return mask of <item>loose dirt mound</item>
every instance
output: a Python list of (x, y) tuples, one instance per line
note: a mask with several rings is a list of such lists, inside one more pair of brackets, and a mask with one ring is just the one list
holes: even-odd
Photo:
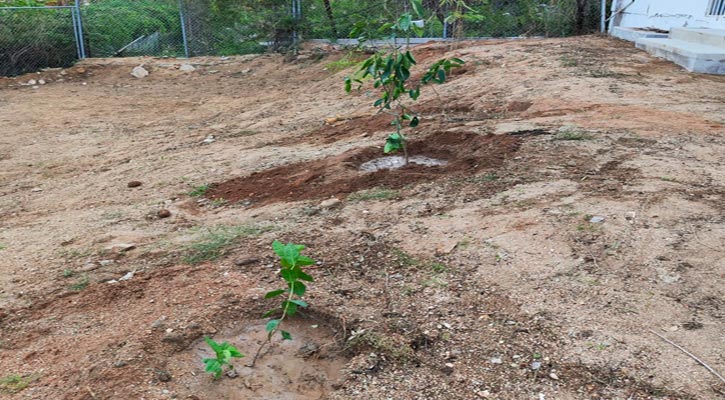
[(287, 165), (255, 173), (249, 176), (236, 178), (213, 186), (207, 193), (207, 197), (213, 199), (223, 199), (231, 202), (248, 201), (257, 206), (282, 201), (290, 201), (333, 196), (345, 196), (353, 192), (378, 186), (397, 188), (413, 183), (437, 179), (443, 176), (450, 177), (470, 175), (482, 170), (499, 167), (508, 156), (517, 151), (521, 140), (512, 136), (482, 135), (471, 133), (448, 132), (432, 135), (422, 140), (411, 141), (409, 145), (410, 153), (448, 161), (447, 166), (429, 167), (412, 164), (397, 170), (387, 170), (370, 173), (361, 172), (359, 168), (361, 164), (381, 156), (383, 151), (378, 147), (370, 147), (348, 151), (340, 155), (312, 161)]

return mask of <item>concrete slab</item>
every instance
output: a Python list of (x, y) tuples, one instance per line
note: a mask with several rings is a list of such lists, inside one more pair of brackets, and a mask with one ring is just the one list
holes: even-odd
[(719, 47), (725, 50), (725, 29), (692, 28), (672, 28), (670, 32), (670, 38), (672, 39), (679, 40), (712, 46)]
[(651, 31), (644, 29), (640, 28), (620, 27), (614, 27), (611, 33), (612, 36), (625, 40), (633, 42), (640, 38), (667, 38), (669, 34)]
[(662, 38), (641, 38), (636, 40), (636, 47), (644, 50), (655, 56), (672, 61), (692, 72), (725, 75), (725, 49), (719, 47), (706, 45), (674, 39)]

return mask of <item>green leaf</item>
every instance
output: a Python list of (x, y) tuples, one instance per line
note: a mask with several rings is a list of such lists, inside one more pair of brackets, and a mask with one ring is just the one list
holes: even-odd
[(314, 265), (315, 264), (315, 260), (306, 256), (300, 256), (297, 261), (297, 265), (300, 266)]
[(402, 136), (397, 133), (393, 133), (388, 136), (384, 149), (384, 153), (396, 152), (402, 149)]
[(410, 51), (406, 51), (405, 55), (409, 62), (414, 65), (417, 63), (414, 57)]
[[(299, 275), (298, 278), (305, 281), (310, 282), (314, 281), (313, 277), (300, 270), (298, 274)], [(296, 283), (302, 285), (302, 283), (300, 282)]]
[(307, 308), (308, 307), (308, 303), (304, 302), (306, 301), (295, 299), (291, 300), (290, 301), (298, 306), (303, 308)]
[(286, 290), (280, 289), (278, 290), (271, 291), (265, 294), (264, 298), (267, 299), (273, 298), (278, 296), (286, 292)]
[(274, 240), (272, 246), (275, 253), (280, 257), (282, 256), (284, 247), (284, 244), (277, 240)]
[(205, 342), (217, 353), (221, 350), (221, 345), (220, 345), (209, 337), (204, 337)]
[(351, 78), (347, 77), (345, 77), (344, 82), (344, 88), (347, 93), (350, 93), (352, 89), (352, 82)]
[(446, 76), (445, 71), (441, 70), (438, 70), (437, 76), (438, 76), (437, 82), (441, 84), (445, 82), (446, 78)]
[(280, 332), (283, 339), (284, 340), (292, 340), (292, 336), (289, 332), (282, 330)]
[(298, 279), (300, 270), (297, 268), (287, 268), (282, 270), (281, 269), (280, 274), (285, 281), (289, 283), (296, 281)]
[(413, 117), (410, 123), (410, 127), (413, 128), (417, 127), (419, 124), (419, 119), (416, 115), (415, 117)]
[(297, 304), (291, 301), (284, 301), (282, 304), (283, 309), (287, 311), (285, 312), (290, 316), (292, 316), (296, 314), (297, 310)]
[(450, 61), (451, 61), (458, 64), (462, 65), (466, 62), (458, 58), (451, 58)]
[(412, 16), (409, 14), (403, 14), (399, 19), (397, 25), (397, 26), (401, 31), (406, 32), (409, 30), (412, 23)]
[(239, 352), (235, 347), (231, 346), (230, 347), (230, 355), (231, 357), (240, 358), (245, 357), (245, 355)]
[(222, 364), (216, 359), (211, 358), (203, 359), (205, 366), (205, 372), (213, 374), (215, 379), (219, 378), (221, 376), (222, 368)]
[(273, 319), (266, 324), (266, 328), (265, 328), (267, 332), (271, 332), (275, 330), (278, 326), (281, 320)]
[(274, 309), (266, 312), (262, 315), (262, 318), (267, 318), (276, 313), (280, 311), (279, 309)]
[(424, 11), (423, 7), (422, 2), (421, 0), (411, 0), (410, 2), (413, 10), (418, 17), (424, 17)]
[(302, 282), (296, 281), (298, 282), (290, 283), (289, 285), (290, 289), (293, 293), (294, 294), (301, 297), (305, 294), (306, 290), (306, 284), (305, 286)]

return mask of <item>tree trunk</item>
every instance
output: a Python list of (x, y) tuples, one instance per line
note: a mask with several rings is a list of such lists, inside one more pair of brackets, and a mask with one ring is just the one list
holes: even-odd
[(588, 0), (576, 0), (576, 4), (575, 27), (575, 34), (584, 34), (584, 24), (586, 16), (587, 10)]
[(338, 39), (338, 35), (336, 26), (333, 12), (330, 0), (324, 0), (324, 5), (330, 24), (331, 32), (333, 40), (334, 39)]

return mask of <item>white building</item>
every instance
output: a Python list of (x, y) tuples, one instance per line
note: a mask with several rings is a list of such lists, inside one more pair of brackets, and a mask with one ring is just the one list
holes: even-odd
[(614, 0), (612, 7), (612, 13), (623, 10), (613, 17), (610, 24), (610, 29), (615, 26), (634, 28), (652, 28), (667, 31), (674, 27), (708, 28), (725, 29), (725, 0)]
[(609, 31), (613, 36), (635, 42), (637, 47), (647, 51), (656, 56), (670, 60), (693, 72), (719, 74), (725, 75), (725, 0), (614, 0), (612, 6), (612, 15), (609, 21)]

